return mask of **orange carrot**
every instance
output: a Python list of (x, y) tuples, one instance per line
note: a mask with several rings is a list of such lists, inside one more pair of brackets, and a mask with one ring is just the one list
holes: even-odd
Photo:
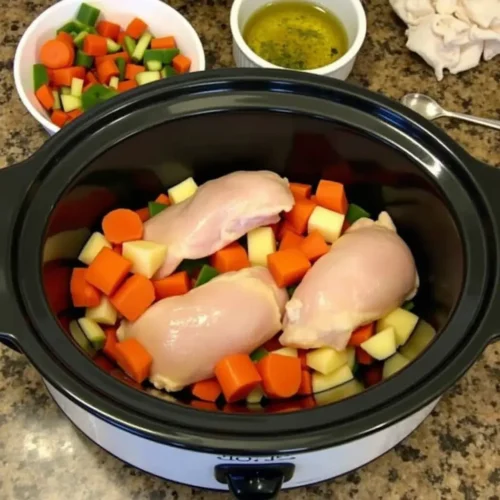
[(382, 380), (383, 366), (382, 364), (376, 364), (367, 369), (364, 375), (363, 379), (367, 387), (370, 387), (378, 383)]
[(153, 281), (153, 285), (155, 290), (156, 298), (158, 300), (169, 297), (186, 294), (191, 288), (191, 281), (187, 271), (180, 271), (165, 278)]
[(70, 295), (70, 289), (71, 268), (62, 266), (55, 262), (50, 262), (45, 264), (43, 270), (43, 282), (45, 291), (45, 295), (50, 308), (54, 314), (58, 314), (67, 309), (71, 306)]
[(132, 210), (126, 209), (115, 209), (107, 214), (102, 221), (102, 227), (104, 235), (109, 242), (119, 244), (129, 241), (140, 240), (143, 235), (143, 224), (138, 214)]
[(36, 96), (39, 101), (46, 110), (50, 109), (54, 106), (55, 100), (51, 90), (46, 83), (38, 88), (35, 93)]
[(312, 186), (307, 184), (295, 183), (290, 183), (289, 187), (293, 195), (296, 200), (303, 198), (309, 198), (311, 194), (312, 188)]
[(263, 389), (266, 395), (271, 398), (288, 398), (294, 396), (300, 388), (302, 376), (301, 363), (299, 359), (295, 357), (283, 356), (271, 353), (259, 361), (256, 365), (256, 367), (262, 379), (262, 383)]
[(117, 43), (119, 43), (123, 48), (124, 46), (124, 40), (126, 35), (125, 31), (120, 31), (117, 37)]
[(106, 336), (106, 340), (103, 349), (104, 354), (116, 362), (117, 356), (116, 347), (118, 343), (116, 328), (110, 327), (104, 330)]
[(214, 253), (210, 258), (210, 265), (222, 273), (239, 270), (251, 266), (246, 251), (237, 241), (231, 244)]
[(54, 40), (49, 40), (43, 44), (40, 50), (40, 60), (43, 65), (51, 69), (59, 69), (68, 67), (72, 65), (75, 55), (73, 47), (66, 42), (59, 39)]
[(173, 36), (168, 36), (166, 37), (158, 38), (154, 38), (151, 42), (151, 48), (154, 49), (168, 49), (175, 48), (177, 47), (175, 39)]
[(146, 222), (150, 217), (149, 209), (146, 207), (144, 208), (142, 208), (135, 211), (139, 216), (142, 222)]
[(70, 291), (74, 307), (95, 307), (99, 305), (101, 298), (99, 291), (95, 287), (88, 283), (86, 279), (87, 269), (85, 268), (75, 268), (72, 273), (70, 284)]
[(111, 59), (104, 61), (99, 65), (97, 67), (97, 72), (100, 82), (104, 84), (108, 84), (110, 79), (115, 76), (118, 76), (120, 73), (119, 69), (114, 60)]
[(111, 297), (110, 301), (115, 308), (129, 321), (134, 321), (140, 317), (149, 307), (155, 300), (155, 290), (152, 282), (148, 279), (141, 275), (135, 274), (126, 280)]
[(51, 115), (51, 121), (55, 124), (60, 127), (63, 127), (68, 120), (68, 117), (66, 113), (61, 110), (54, 110)]
[(95, 65), (97, 66), (101, 64), (105, 61), (108, 60), (115, 60), (118, 58), (123, 58), (127, 63), (130, 59), (130, 57), (128, 53), (129, 52), (123, 51), (125, 52), (120, 52), (112, 54), (109, 54), (101, 56), (95, 58)]
[(280, 288), (286, 287), (295, 284), (302, 279), (311, 267), (311, 264), (303, 252), (296, 249), (290, 249), (286, 250), (280, 250), (272, 254), (268, 255), (268, 267), (275, 281)]
[(281, 240), (279, 248), (280, 250), (284, 250), (294, 248), (300, 249), (301, 245), (304, 241), (304, 237), (297, 235), (295, 232), (288, 229), (284, 229)]
[(310, 371), (306, 369), (302, 369), (301, 374), (301, 381), (300, 386), (298, 392), (299, 395), (308, 395), (312, 394), (312, 376)]
[(286, 220), (285, 220), (280, 224), (277, 235), (278, 240), (281, 240), (286, 231), (291, 231), (295, 233), (295, 234), (299, 234), (298, 233), (292, 224)]
[(126, 65), (125, 74), (125, 78), (128, 80), (134, 80), (137, 74), (145, 71), (145, 67), (140, 65), (132, 64), (128, 64)]
[(130, 261), (108, 248), (103, 248), (91, 263), (87, 270), (86, 280), (106, 295), (110, 295), (116, 290), (127, 275), (133, 265)]
[(208, 379), (194, 383), (191, 388), (191, 391), (194, 396), (204, 401), (213, 402), (217, 400), (220, 395), (222, 391), (221, 387), (219, 383), (216, 378)]
[(317, 198), (316, 195), (313, 195), (310, 197), (311, 201), (312, 201), (317, 204), (318, 204)]
[(106, 38), (109, 38), (116, 41), (121, 29), (119, 25), (105, 20), (102, 20), (97, 23), (96, 28), (98, 34)]
[(301, 235), (305, 233), (307, 229), (308, 220), (312, 213), (314, 209), (317, 205), (310, 200), (304, 198), (296, 201), (291, 211), (285, 214), (285, 218), (294, 228), (297, 233)]
[(117, 344), (116, 349), (117, 363), (123, 371), (138, 383), (142, 383), (149, 375), (153, 359), (151, 355), (146, 350), (135, 338), (129, 338)]
[(217, 379), (222, 389), (226, 402), (231, 403), (246, 398), (251, 391), (261, 382), (261, 377), (250, 357), (246, 354), (233, 354), (225, 357), (216, 364), (214, 371)]
[(303, 240), (299, 248), (307, 257), (311, 262), (314, 262), (329, 251), (329, 247), (324, 238), (318, 230), (314, 230)]
[(83, 45), (83, 51), (87, 54), (91, 56), (103, 56), (107, 55), (107, 43), (106, 39), (102, 36), (93, 34), (89, 34), (84, 38)]
[(167, 195), (162, 193), (155, 199), (155, 202), (160, 203), (166, 205), (170, 205), (170, 201), (168, 196)]
[(375, 329), (375, 323), (373, 322), (366, 325), (360, 327), (355, 330), (351, 335), (350, 339), (348, 343), (349, 346), (360, 346), (364, 342), (374, 335)]
[(140, 18), (136, 17), (130, 22), (125, 31), (127, 35), (135, 39), (140, 38), (144, 33), (148, 27), (146, 23)]
[(128, 80), (126, 81), (122, 81), (118, 83), (118, 91), (121, 93), (132, 89), (137, 87), (138, 85), (136, 81), (132, 80)]
[(53, 70), (50, 75), (50, 80), (54, 85), (59, 86), (71, 86), (72, 78), (76, 78), (85, 79), (85, 68), (79, 66), (69, 67), (70, 68), (57, 69)]
[(183, 54), (179, 54), (173, 58), (172, 63), (173, 68), (177, 71), (177, 73), (181, 74), (189, 72), (189, 70), (191, 66), (191, 60)]
[(323, 179), (319, 183), (316, 192), (317, 203), (323, 207), (341, 214), (346, 214), (348, 206), (344, 185), (340, 183)]
[(115, 370), (115, 365), (109, 361), (109, 359), (102, 355), (99, 354), (93, 358), (93, 361), (95, 365), (96, 365), (106, 372), (110, 373), (114, 368)]
[(83, 111), (80, 109), (76, 109), (67, 113), (68, 118), (68, 122), (70, 122), (74, 120), (76, 118), (83, 114)]
[(313, 396), (309, 396), (301, 398), (300, 398), (299, 402), (301, 409), (309, 409), (314, 408), (318, 405), (317, 404)]
[(62, 31), (58, 33), (56, 39), (61, 41), (67, 44), (73, 51), (74, 44), (73, 39), (70, 34), (63, 31)]
[(99, 83), (96, 77), (93, 72), (89, 71), (88, 71), (85, 76), (85, 83), (92, 83), (96, 84)]
[(365, 365), (369, 365), (373, 363), (374, 359), (365, 351), (360, 347), (356, 347), (356, 359), (359, 364)]

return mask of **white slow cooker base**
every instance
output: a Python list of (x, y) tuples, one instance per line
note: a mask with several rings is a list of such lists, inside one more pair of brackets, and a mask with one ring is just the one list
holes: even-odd
[(135, 467), (162, 478), (196, 487), (228, 491), (228, 487), (215, 480), (214, 467), (221, 464), (247, 465), (266, 464), (285, 462), (295, 464), (295, 472), (291, 480), (283, 484), (284, 489), (308, 485), (327, 480), (344, 474), (358, 468), (382, 455), (408, 436), (429, 414), (437, 403), (439, 398), (411, 416), (389, 427), (363, 438), (335, 447), (317, 451), (296, 454), (267, 457), (227, 456), (193, 451), (170, 446), (146, 439), (114, 426), (98, 418), (79, 407), (46, 382), (48, 390), (65, 415), (89, 438), (108, 452)]

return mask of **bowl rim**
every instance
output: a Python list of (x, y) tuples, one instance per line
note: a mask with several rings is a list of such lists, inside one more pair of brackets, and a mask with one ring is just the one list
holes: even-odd
[[(299, 70), (304, 73), (328, 76), (338, 71), (351, 62), (357, 56), (366, 37), (367, 27), (367, 21), (366, 14), (362, 5), (361, 0), (343, 0), (351, 3), (354, 8), (359, 26), (352, 44), (346, 53), (337, 60), (330, 64), (322, 67), (308, 70)], [(248, 59), (257, 67), (275, 69), (288, 69), (272, 64), (259, 56), (248, 46), (243, 37), (238, 22), (238, 16), (243, 3), (249, 0), (234, 0), (230, 14), (230, 25), (233, 41)], [(313, 4), (315, 0), (306, 0)]]
[[(30, 101), (21, 79), (21, 59), (26, 45), (32, 36), (35, 34), (38, 27), (43, 20), (52, 15), (56, 14), (58, 10), (69, 4), (80, 4), (81, 0), (59, 0), (59, 1), (43, 11), (27, 28), (23, 34), (18, 44), (15, 52), (13, 68), (15, 87), (18, 95), (24, 106), (29, 112), (45, 129), (51, 133), (57, 133), (61, 128), (56, 125), (46, 116), (35, 108)], [(163, 8), (174, 12), (179, 18), (195, 41), (197, 56), (199, 59), (200, 71), (206, 70), (206, 63), (204, 51), (200, 37), (190, 22), (178, 11), (169, 5), (159, 0), (148, 0), (156, 3)], [(106, 0), (101, 1), (106, 2)]]

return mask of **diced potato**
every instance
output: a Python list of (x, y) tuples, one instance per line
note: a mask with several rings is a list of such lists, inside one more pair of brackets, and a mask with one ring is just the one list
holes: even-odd
[(131, 241), (123, 243), (122, 248), (122, 256), (132, 262), (131, 272), (133, 273), (142, 275), (149, 279), (153, 277), (157, 270), (161, 267), (165, 260), (167, 252), (167, 246), (148, 241)]
[(110, 302), (107, 297), (103, 296), (98, 306), (86, 309), (85, 317), (93, 320), (98, 323), (106, 325), (114, 325), (117, 320), (117, 312)]
[(395, 331), (397, 347), (398, 346), (404, 345), (410, 336), (419, 320), (418, 316), (411, 312), (402, 308), (398, 308), (387, 315), (377, 322), (377, 331), (382, 331), (389, 327), (393, 327)]
[(372, 356), (374, 358), (378, 360), (384, 360), (391, 356), (395, 353), (397, 348), (394, 328), (389, 327), (373, 336), (361, 344), (362, 349)]
[(355, 348), (353, 347), (348, 347), (346, 348), (347, 362), (347, 367), (348, 365), (352, 372), (353, 371), (356, 363), (356, 357)]
[(327, 243), (334, 243), (340, 236), (344, 222), (345, 216), (336, 212), (326, 209), (323, 207), (317, 206), (313, 211), (308, 222), (308, 233), (310, 233), (314, 230), (318, 230), (325, 239)]
[(331, 404), (335, 402), (339, 401), (363, 392), (364, 388), (363, 384), (355, 378), (341, 385), (314, 395), (314, 398), (317, 404), (318, 405), (322, 405)]
[(170, 200), (172, 204), (178, 204), (194, 195), (198, 188), (197, 184), (192, 177), (187, 178), (187, 179), (173, 187), (168, 190), (168, 195)]
[(84, 80), (79, 78), (72, 78), (71, 83), (71, 95), (77, 97), (81, 97), (84, 85)]
[(256, 404), (260, 403), (264, 396), (265, 395), (262, 388), (260, 384), (256, 386), (256, 387), (253, 391), (252, 390), (248, 396), (247, 396), (246, 400), (248, 404)]
[(103, 330), (98, 323), (93, 320), (86, 317), (78, 319), (78, 323), (83, 332), (87, 338), (92, 344), (95, 349), (99, 350), (103, 348), (106, 340), (106, 336)]
[(420, 319), (413, 333), (407, 343), (400, 348), (400, 353), (409, 360), (411, 361), (418, 357), (432, 341), (436, 334), (435, 329), (428, 323), (421, 319)]
[(392, 356), (385, 360), (383, 367), (383, 380), (388, 378), (402, 369), (411, 362), (408, 359), (399, 353), (397, 352)]
[(103, 248), (112, 248), (111, 243), (107, 241), (103, 234), (98, 232), (94, 232), (90, 237), (78, 256), (78, 260), (87, 265), (91, 264), (95, 258)]
[(293, 357), (298, 357), (298, 350), (295, 348), (288, 347), (284, 347), (275, 351), (272, 351), (272, 354), (276, 354), (284, 356)]
[(43, 263), (46, 263), (50, 261), (62, 259), (75, 259), (78, 255), (82, 247), (89, 237), (90, 232), (86, 227), (81, 229), (71, 230), (61, 232), (47, 238), (44, 245), (43, 256)]
[(321, 348), (309, 351), (306, 355), (306, 362), (309, 367), (325, 375), (333, 372), (347, 363), (348, 359), (347, 355), (345, 351), (336, 351), (335, 349), (328, 347)]
[(125, 330), (122, 323), (120, 323), (120, 325), (117, 330), (116, 333), (118, 341), (121, 342), (125, 340)]
[(312, 387), (313, 393), (318, 393), (330, 389), (334, 387), (339, 386), (353, 379), (353, 373), (347, 365), (345, 365), (332, 372), (326, 375), (321, 373), (315, 372), (312, 375)]
[(269, 227), (260, 227), (262, 228), (257, 228), (251, 231), (247, 234), (247, 243), (249, 260), (252, 266), (267, 266), (267, 256), (276, 251), (276, 242), (273, 230)]

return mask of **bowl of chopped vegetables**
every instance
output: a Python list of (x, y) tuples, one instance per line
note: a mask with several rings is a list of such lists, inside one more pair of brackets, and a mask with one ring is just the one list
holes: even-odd
[(189, 22), (176, 10), (159, 0), (97, 0), (86, 3), (79, 0), (61, 0), (45, 11), (27, 28), (16, 51), (14, 63), (14, 76), (17, 91), (23, 103), (31, 114), (51, 135), (94, 106), (119, 94), (145, 84), (189, 72), (205, 70), (205, 59), (202, 44), (196, 32)]

